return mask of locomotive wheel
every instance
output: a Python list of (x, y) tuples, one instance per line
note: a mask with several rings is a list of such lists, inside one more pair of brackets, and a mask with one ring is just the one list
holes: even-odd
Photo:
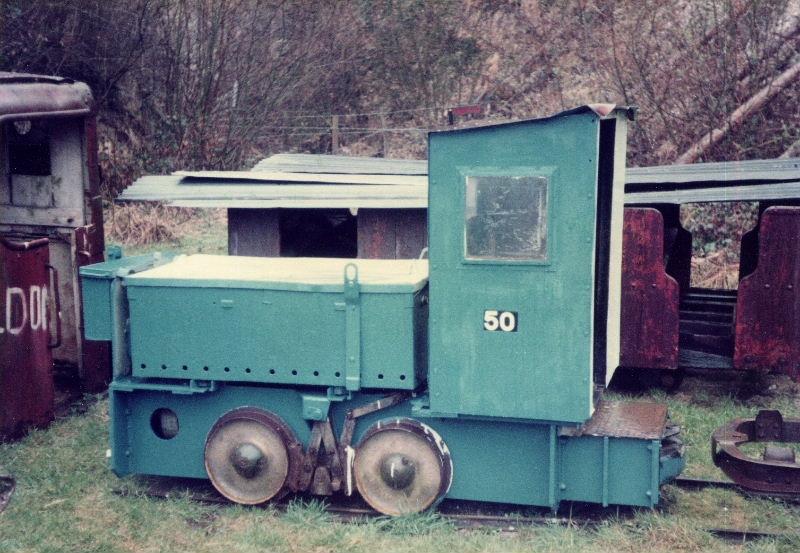
[(288, 426), (277, 416), (256, 408), (245, 407), (228, 412), (217, 420), (207, 438), (205, 448), (205, 468), (212, 483), (218, 492), (233, 502), (250, 505), (263, 503), (285, 492), (292, 461), (288, 447), (294, 436)]
[(368, 504), (379, 513), (394, 516), (421, 512), (429, 508), (442, 499), (449, 489), (453, 477), (452, 463), (448, 449), (438, 434), (428, 426), (411, 419), (396, 419), (389, 422), (379, 422), (366, 432), (355, 451), (353, 471), (357, 489)]

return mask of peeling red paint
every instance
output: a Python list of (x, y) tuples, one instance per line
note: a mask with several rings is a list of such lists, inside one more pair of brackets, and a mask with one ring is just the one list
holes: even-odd
[(27, 428), (44, 426), (53, 419), (54, 403), (53, 365), (50, 345), (56, 330), (58, 316), (52, 306), (52, 297), (48, 267), (49, 256), (47, 239), (33, 241), (26, 243), (15, 243), (0, 238), (0, 349), (0, 441), (19, 437)]
[(664, 228), (663, 217), (658, 210), (650, 208), (626, 208), (624, 214), (621, 313), (621, 366), (632, 368), (676, 369), (678, 365), (679, 327), (679, 287), (677, 281), (666, 273), (664, 262)]
[(758, 265), (754, 271), (740, 282), (737, 303), (735, 330), (734, 367), (738, 369), (773, 371), (788, 374), (796, 379), (800, 379), (800, 207), (772, 207), (763, 212), (760, 225)]

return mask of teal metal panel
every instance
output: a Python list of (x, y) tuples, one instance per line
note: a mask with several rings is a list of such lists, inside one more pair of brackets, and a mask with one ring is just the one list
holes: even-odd
[(526, 505), (550, 506), (549, 489), (550, 466), (549, 457), (549, 425), (533, 424), (510, 424), (497, 421), (446, 419), (424, 420), (439, 433), (447, 444), (451, 454), (454, 468), (453, 483), (448, 494), (449, 498)]
[[(643, 506), (655, 505), (658, 500), (658, 487), (653, 488), (653, 482), (660, 482), (657, 441), (655, 450), (651, 440), (586, 436), (558, 437), (556, 425), (527, 422), (514, 423), (488, 419), (428, 418), (423, 421), (440, 434), (450, 450), (454, 468), (454, 477), (448, 498), (498, 502), (556, 508), (564, 500)], [(288, 388), (223, 384), (206, 389), (173, 384), (173, 393), (160, 381), (134, 381), (119, 379), (111, 386), (111, 465), (116, 474), (147, 474), (181, 477), (205, 478), (203, 452), (206, 436), (216, 420), (226, 412), (237, 407), (254, 406), (273, 412), (284, 419), (305, 446), (310, 436), (310, 422), (304, 418), (312, 399), (301, 391)], [(339, 435), (346, 411), (382, 397), (375, 394), (354, 394), (351, 401), (331, 402), (328, 407), (335, 433)], [(158, 438), (151, 425), (152, 414), (166, 407), (178, 416), (179, 432), (173, 439)], [(405, 403), (359, 419), (354, 436), (354, 445), (371, 425), (380, 420), (411, 415), (411, 404)]]
[(422, 302), (423, 293), (358, 293), (359, 321), (349, 321), (344, 293), (193, 286), (139, 286), (143, 280), (129, 279), (126, 284), (130, 315), (130, 352), (134, 376), (329, 386), (346, 386), (347, 369), (355, 370), (351, 388), (415, 389), (424, 375), (426, 368), (418, 363), (425, 336), (418, 333), (415, 324), (419, 310), (428, 309)]
[(659, 458), (659, 445), (650, 440), (640, 439), (582, 436), (580, 437), (561, 438), (561, 461), (560, 486), (563, 500), (583, 501), (608, 505), (614, 504), (652, 507), (658, 502), (658, 482), (653, 486), (654, 479), (658, 480), (659, 476), (657, 465), (654, 472), (653, 459), (658, 466)]
[(82, 286), (82, 291), (84, 326), (85, 337), (89, 340), (111, 341), (113, 323), (112, 316), (112, 300), (110, 286), (111, 279), (84, 276), (81, 280)]
[(80, 268), (84, 325), (86, 339), (93, 340), (108, 341), (112, 339), (114, 323), (112, 306), (115, 300), (112, 291), (112, 282), (118, 275), (122, 275), (152, 267), (170, 258), (170, 255), (164, 256), (158, 253), (137, 256), (131, 256), (85, 266)]
[[(592, 413), (593, 296), (599, 133), (599, 117), (591, 111), (569, 115), (508, 125), (430, 134), (429, 176), (430, 292), (430, 374), (431, 410), (435, 412), (583, 423)], [(546, 256), (542, 260), (502, 262), (465, 258), (466, 179), (475, 175), (547, 178)], [(483, 320), (489, 310), (514, 312), (517, 325), (513, 332), (486, 331)]]
[[(112, 468), (118, 475), (139, 474), (201, 478), (208, 478), (204, 466), (204, 449), (206, 436), (217, 419), (226, 412), (242, 406), (258, 407), (280, 415), (295, 432), (299, 440), (306, 444), (310, 433), (309, 425), (302, 418), (302, 399), (300, 391), (275, 388), (241, 387), (221, 388), (213, 393), (188, 395), (156, 391), (120, 392), (112, 384), (111, 391), (112, 414), (114, 422), (111, 429)], [(163, 408), (171, 409), (177, 416), (179, 424), (178, 434), (173, 439), (162, 439), (152, 430), (151, 419), (156, 410)]]

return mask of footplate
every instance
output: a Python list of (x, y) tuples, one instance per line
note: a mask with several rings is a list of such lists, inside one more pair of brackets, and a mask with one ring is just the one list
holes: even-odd
[(800, 419), (784, 419), (779, 410), (760, 410), (754, 419), (735, 419), (714, 431), (712, 438), (712, 455), (714, 463), (718, 467), (737, 484), (746, 489), (754, 492), (785, 496), (800, 496), (800, 464), (796, 463), (794, 449), (767, 445), (760, 459), (747, 456), (740, 449), (740, 445), (751, 442), (767, 442), (800, 443)]
[[(666, 405), (652, 402), (631, 402), (601, 401), (597, 404), (594, 415), (582, 426), (572, 429), (561, 428), (560, 435), (579, 439), (566, 441), (562, 458), (567, 463), (580, 463), (569, 455), (570, 450), (594, 441), (599, 450), (597, 457), (603, 463), (593, 462), (592, 467), (599, 471), (603, 485), (603, 497), (590, 500), (605, 505), (616, 501), (607, 501), (606, 489), (611, 490), (616, 486), (627, 488), (625, 493), (646, 482), (645, 496), (648, 500), (636, 504), (636, 498), (630, 497), (620, 503), (653, 507), (658, 503), (660, 486), (674, 479), (685, 467), (684, 447), (680, 437), (680, 427), (672, 424), (668, 416)], [(571, 496), (569, 484), (563, 498), (587, 501), (586, 497)], [(562, 470), (566, 473), (571, 472), (572, 467), (566, 466)], [(610, 452), (617, 451), (616, 460)], [(589, 458), (588, 450), (584, 455)]]

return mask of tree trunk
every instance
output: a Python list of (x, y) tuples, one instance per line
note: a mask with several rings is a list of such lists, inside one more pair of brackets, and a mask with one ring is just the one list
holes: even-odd
[(800, 139), (791, 144), (788, 149), (783, 152), (779, 157), (779, 159), (786, 159), (800, 156)]
[(694, 162), (720, 141), (729, 133), (739, 127), (747, 117), (761, 109), (775, 96), (800, 75), (800, 61), (790, 67), (733, 112), (722, 127), (710, 131), (688, 149), (675, 160), (675, 164), (689, 164)]

